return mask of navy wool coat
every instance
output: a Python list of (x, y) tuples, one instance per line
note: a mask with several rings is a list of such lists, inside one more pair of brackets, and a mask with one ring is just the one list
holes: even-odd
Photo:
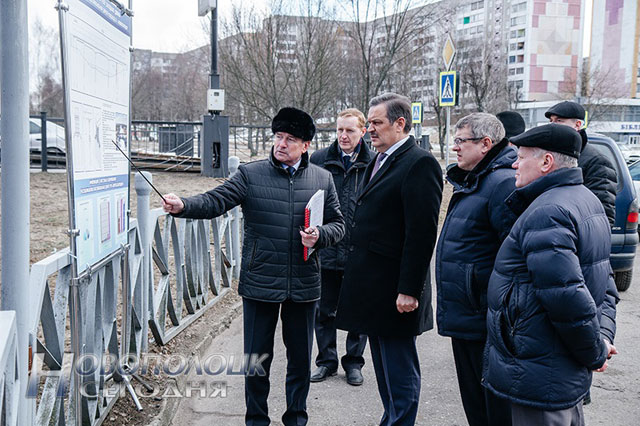
[[(353, 221), (346, 225), (351, 227), (351, 238), (343, 283), (341, 289), (336, 321), (338, 328), (362, 334), (377, 336), (415, 336), (433, 327), (433, 315), (431, 305), (431, 284), (426, 278), (435, 243), (442, 190), (442, 169), (433, 156), (416, 145), (414, 138), (410, 138), (389, 157), (370, 181), (374, 160), (370, 163), (366, 170), (362, 189), (357, 199)], [(419, 308), (409, 313), (399, 313), (396, 308), (396, 300), (399, 292), (419, 299)]]

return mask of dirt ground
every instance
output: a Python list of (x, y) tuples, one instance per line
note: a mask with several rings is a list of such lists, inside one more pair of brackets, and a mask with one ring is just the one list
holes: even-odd
[[(69, 227), (66, 173), (31, 173), (30, 178), (30, 260), (32, 264), (45, 258), (56, 251), (69, 246), (69, 238), (67, 234)], [(206, 177), (193, 173), (152, 172), (152, 181), (155, 187), (163, 193), (173, 192), (179, 195), (189, 196), (202, 192), (218, 185), (223, 180)], [(136, 217), (137, 199), (134, 186), (134, 178), (132, 174), (131, 179), (131, 207), (132, 217)], [(151, 208), (161, 208), (161, 200), (153, 191), (150, 200)]]
[[(30, 178), (30, 260), (31, 264), (44, 259), (59, 250), (69, 246), (67, 231), (69, 229), (66, 173), (31, 173)], [(165, 346), (150, 345), (150, 353), (191, 355), (196, 345), (206, 338), (212, 338), (227, 327), (232, 319), (230, 312), (240, 299), (233, 289), (223, 299), (183, 332)], [(203, 192), (220, 184), (223, 180), (205, 177), (191, 173), (152, 172), (153, 184), (164, 194), (170, 192), (183, 196), (188, 196)], [(141, 398), (144, 412), (137, 412), (130, 396), (125, 393), (118, 401), (103, 424), (108, 425), (117, 425), (130, 424), (135, 425), (150, 424), (155, 416), (160, 415), (166, 401), (152, 398)], [(441, 227), (451, 193), (451, 185), (445, 184), (440, 220)], [(131, 180), (131, 207), (132, 217), (136, 217), (137, 206), (133, 174)], [(151, 208), (161, 208), (161, 199), (152, 191), (151, 196)], [(154, 383), (164, 378), (157, 377), (145, 377)], [(211, 327), (212, 322), (217, 325)]]

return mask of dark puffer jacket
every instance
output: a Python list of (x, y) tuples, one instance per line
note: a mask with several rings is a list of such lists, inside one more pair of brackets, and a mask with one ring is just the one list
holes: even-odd
[[(357, 185), (361, 184), (367, 164), (373, 158), (373, 154), (361, 139), (360, 148), (355, 161), (346, 171), (345, 169), (337, 139), (332, 145), (311, 154), (310, 162), (328, 170), (332, 175), (340, 203), (340, 207), (346, 224), (351, 224), (356, 206)], [(345, 236), (338, 244), (326, 248), (320, 251), (321, 265), (323, 269), (332, 269), (343, 270), (348, 253), (347, 251), (350, 239), (350, 226), (346, 226)]]
[(241, 271), (238, 291), (241, 296), (261, 301), (280, 302), (289, 299), (295, 302), (313, 301), (320, 299), (320, 266), (316, 250), (305, 263), (299, 228), (304, 222), (304, 213), (307, 202), (318, 189), (325, 190), (324, 225), (319, 228), (319, 238), (315, 247), (320, 249), (338, 242), (344, 236), (344, 222), (339, 209), (339, 204), (331, 174), (321, 168), (309, 163), (308, 153), (303, 154), (300, 166), (291, 178), (271, 153), (270, 159), (241, 165), (236, 173), (222, 185), (206, 193), (184, 199), (185, 208), (179, 217), (204, 218), (213, 218), (238, 205), (242, 205), (244, 220), (244, 235)]
[(590, 386), (593, 370), (602, 366), (608, 356), (603, 334), (612, 341), (616, 323), (603, 312), (607, 288), (612, 285), (613, 275), (609, 262), (610, 242), (610, 228), (601, 204), (592, 193), (583, 186), (581, 169), (563, 167), (515, 191), (506, 201), (519, 217), (498, 253), (489, 285), (487, 324), (488, 332), (483, 383), (496, 394), (519, 404), (546, 410), (567, 409), (582, 401)]
[(484, 340), (486, 336), (487, 287), (497, 252), (516, 219), (515, 214), (505, 205), (505, 200), (515, 189), (515, 171), (511, 167), (517, 156), (515, 149), (505, 139), (493, 147), (471, 172), (467, 172), (455, 166), (448, 170), (447, 179), (453, 186), (454, 192), (451, 199), (436, 250), (437, 320), (439, 334), (467, 340)]
[(587, 143), (587, 136), (585, 131), (581, 129), (580, 133), (583, 141), (583, 147), (578, 162), (578, 166), (582, 169), (583, 173), (584, 185), (595, 194), (602, 204), (608, 219), (611, 226), (615, 224), (615, 202), (617, 194), (617, 174), (616, 170), (607, 157), (603, 155), (594, 147)]

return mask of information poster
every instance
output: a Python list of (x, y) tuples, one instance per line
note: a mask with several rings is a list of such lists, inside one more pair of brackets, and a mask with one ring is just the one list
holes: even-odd
[(131, 19), (109, 0), (67, 0), (65, 41), (67, 80), (67, 99), (70, 115), (67, 119), (71, 135), (73, 178), (73, 198), (75, 225), (79, 232), (76, 239), (78, 274), (109, 255), (127, 243), (129, 168), (127, 159), (117, 150), (116, 143), (125, 152), (129, 152), (129, 106)]

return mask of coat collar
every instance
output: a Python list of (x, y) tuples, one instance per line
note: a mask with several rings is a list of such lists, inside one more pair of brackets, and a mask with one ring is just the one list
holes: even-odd
[[(272, 147), (269, 159), (270, 164), (277, 169), (281, 170), (285, 175), (287, 172), (282, 166), (281, 162), (275, 158), (274, 153), (274, 147)], [(309, 163), (309, 156), (308, 152), (304, 152), (301, 157), (301, 163), (296, 171), (296, 175), (302, 170), (308, 167)]]
[(409, 136), (409, 139), (400, 147), (390, 155), (374, 176), (370, 179), (371, 174), (376, 161), (371, 161), (367, 166), (364, 177), (366, 183), (364, 186), (362, 192), (357, 199), (361, 199), (364, 195), (370, 191), (372, 187), (376, 185), (391, 166), (395, 160), (413, 147), (417, 147), (413, 136)]
[(508, 145), (508, 140), (505, 138), (497, 144), (493, 146), (481, 161), (470, 171), (466, 171), (461, 169), (456, 165), (451, 166), (447, 171), (447, 179), (453, 186), (455, 191), (461, 191), (467, 193), (475, 191), (481, 178), (499, 168), (510, 168), (517, 158), (516, 150)]
[(522, 214), (536, 198), (545, 192), (553, 188), (572, 185), (581, 185), (583, 182), (582, 170), (579, 168), (562, 168), (552, 172), (547, 175), (537, 179), (531, 183), (521, 188), (514, 190), (505, 201), (506, 205), (518, 216)]
[[(359, 143), (360, 145), (360, 149), (355, 161), (350, 167), (362, 168), (366, 167), (373, 157), (373, 154), (362, 138)], [(328, 148), (326, 159), (324, 164), (330, 164), (338, 166), (344, 169), (344, 165), (337, 139)]]

